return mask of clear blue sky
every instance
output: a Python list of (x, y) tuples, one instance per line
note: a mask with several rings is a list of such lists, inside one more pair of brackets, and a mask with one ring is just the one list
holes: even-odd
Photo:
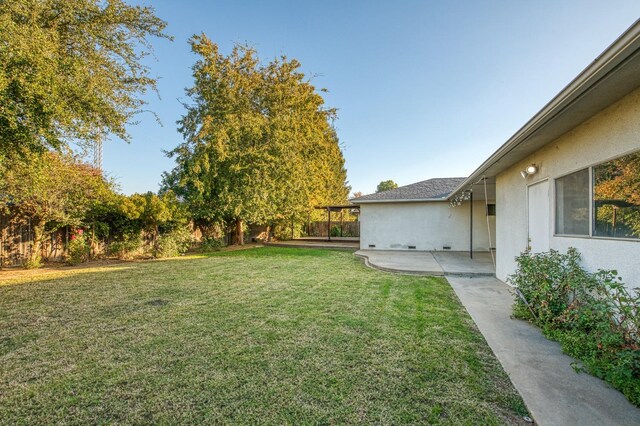
[(179, 99), (186, 100), (183, 89), (192, 84), (190, 68), (195, 59), (186, 42), (195, 33), (205, 32), (227, 54), (234, 42), (247, 42), (257, 48), (263, 61), (282, 54), (300, 60), (307, 75), (315, 75), (314, 84), (329, 90), (325, 97), (328, 105), (339, 108), (338, 133), (342, 143), (351, 191), (373, 192), (380, 181), (391, 179), (402, 185), (434, 177), (466, 176), (528, 120), (640, 16), (640, 0), (603, 0), (403, 1), (241, 1), (193, 1), (153, 0), (157, 15), (168, 22), (168, 32), (175, 37), (175, 41), (154, 41), (156, 59), (149, 61), (153, 75), (159, 77), (160, 100), (156, 95), (149, 96), (149, 109), (158, 113), (162, 127), (148, 114), (139, 115), (140, 124), (131, 127), (132, 144), (116, 140), (107, 143), (104, 150), (104, 170), (118, 180), (124, 193), (157, 191), (162, 172), (173, 168), (173, 161), (162, 154), (182, 141), (174, 123), (185, 113)]

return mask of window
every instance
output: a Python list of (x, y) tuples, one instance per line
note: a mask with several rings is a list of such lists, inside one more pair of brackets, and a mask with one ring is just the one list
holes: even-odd
[(487, 204), (487, 216), (496, 216), (496, 204)]
[(593, 235), (597, 236), (640, 239), (640, 153), (634, 153), (593, 167)]
[(571, 235), (589, 235), (589, 169), (585, 169), (555, 180), (556, 206), (556, 234)]

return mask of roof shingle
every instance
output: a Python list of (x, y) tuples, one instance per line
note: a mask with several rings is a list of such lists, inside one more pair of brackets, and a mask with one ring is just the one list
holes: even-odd
[(349, 200), (353, 203), (383, 201), (436, 200), (445, 200), (449, 194), (459, 186), (465, 179), (464, 177), (456, 177), (452, 178), (434, 178), (389, 190), (377, 193), (366, 195)]

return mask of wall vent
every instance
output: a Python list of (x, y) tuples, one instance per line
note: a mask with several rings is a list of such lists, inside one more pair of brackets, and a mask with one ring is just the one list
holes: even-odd
[(377, 246), (374, 244), (369, 244), (368, 247), (370, 248), (374, 248)]
[(443, 250), (451, 250), (451, 246), (443, 246)]
[(416, 246), (409, 245), (408, 248), (409, 249), (416, 249)]

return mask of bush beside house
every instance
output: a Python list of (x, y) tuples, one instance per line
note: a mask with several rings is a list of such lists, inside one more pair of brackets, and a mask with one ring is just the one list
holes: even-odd
[(559, 342), (564, 352), (580, 361), (581, 365), (576, 364), (573, 368), (586, 371), (605, 380), (621, 391), (634, 404), (640, 407), (640, 289), (629, 292), (615, 270), (600, 270), (594, 273), (588, 272), (580, 266), (580, 255), (576, 249), (570, 248), (565, 254), (554, 250), (544, 253), (523, 253), (517, 257), (518, 270), (507, 280), (516, 287), (516, 300), (514, 306), (515, 317), (528, 320), (540, 327), (547, 337)]

